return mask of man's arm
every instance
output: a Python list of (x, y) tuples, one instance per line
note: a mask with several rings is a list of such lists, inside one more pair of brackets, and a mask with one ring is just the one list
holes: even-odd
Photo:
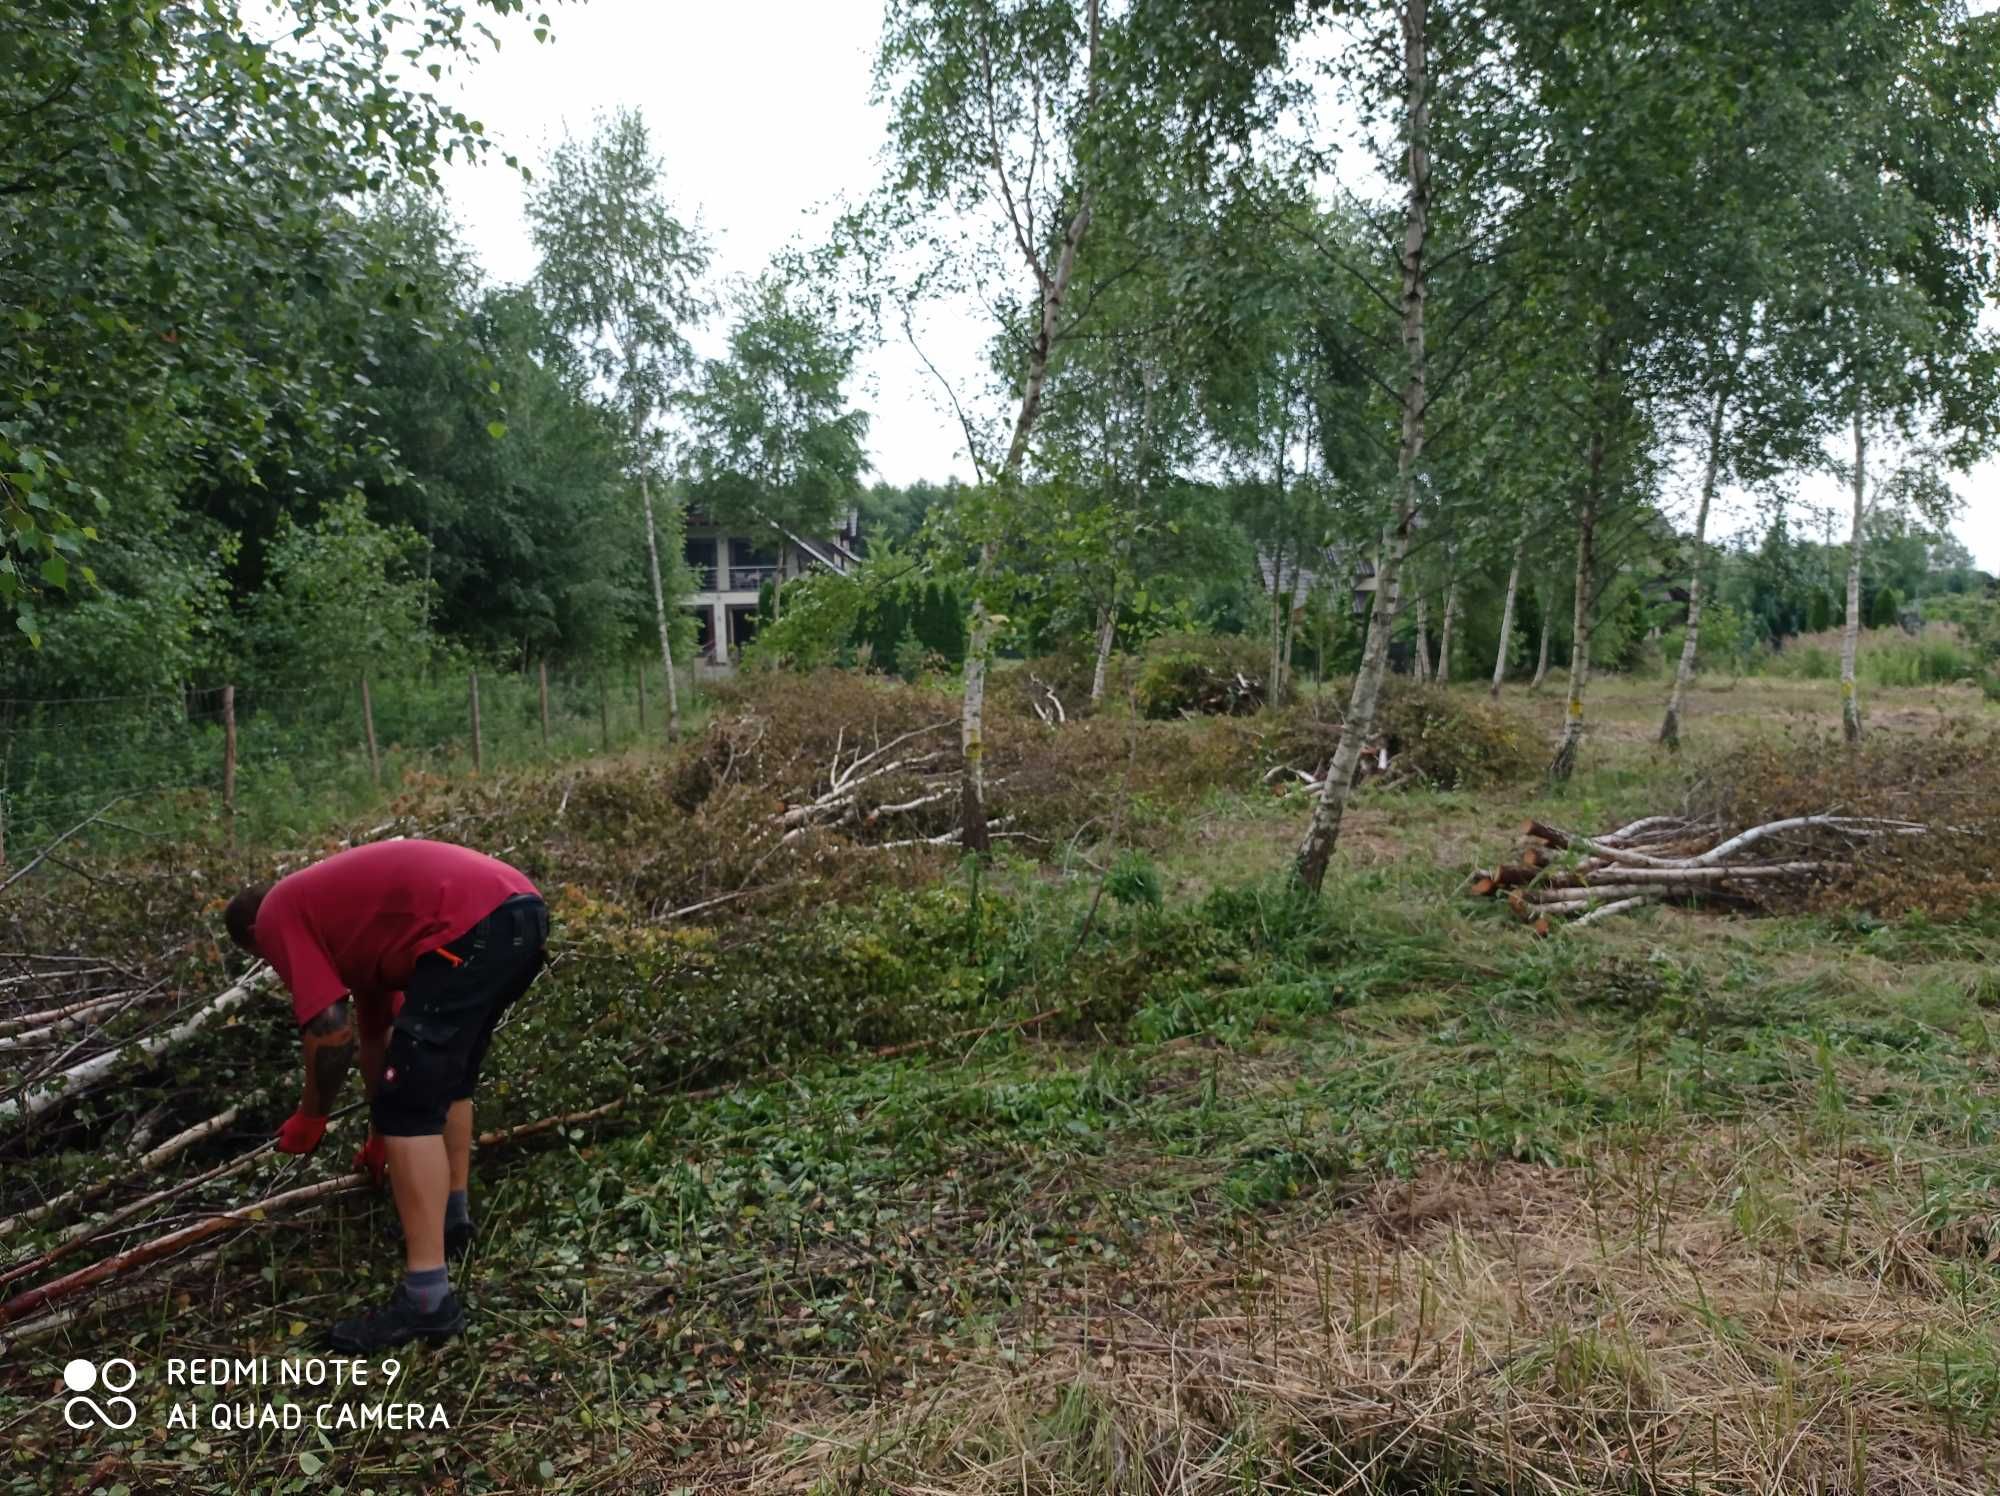
[(304, 1116), (321, 1119), (328, 1117), (353, 1059), (355, 1048), (354, 1028), (348, 1000), (344, 998), (325, 1009), (301, 1027), (301, 1038), (304, 1061), (304, 1087), (299, 1111)]

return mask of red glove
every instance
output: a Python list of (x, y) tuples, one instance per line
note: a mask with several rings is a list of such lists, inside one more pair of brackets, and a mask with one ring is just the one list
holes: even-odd
[(353, 1162), (355, 1170), (367, 1172), (376, 1186), (380, 1187), (385, 1182), (388, 1159), (385, 1140), (371, 1131), (367, 1140), (355, 1153)]
[(295, 1111), (281, 1126), (276, 1139), (276, 1146), (279, 1151), (291, 1154), (305, 1155), (313, 1153), (319, 1145), (328, 1125), (328, 1118), (307, 1116), (301, 1111)]

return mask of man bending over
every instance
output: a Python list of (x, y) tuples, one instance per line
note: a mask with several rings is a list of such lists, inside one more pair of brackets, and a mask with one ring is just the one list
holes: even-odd
[(371, 1107), (371, 1134), (355, 1160), (380, 1182), (385, 1166), (403, 1232), (407, 1275), (387, 1305), (334, 1324), (327, 1341), (336, 1352), (366, 1355), (416, 1339), (439, 1343), (462, 1332), (465, 1312), (450, 1287), (445, 1256), (463, 1257), (474, 1235), (467, 1204), (473, 1092), (496, 1023), (542, 969), (549, 926), (547, 908), (533, 884), (514, 867), (463, 847), (423, 840), (394, 840), (357, 847), (235, 896), (224, 912), (228, 933), (236, 945), (269, 961), (292, 995), (304, 1053), (303, 1100), (278, 1133), (277, 1148), (302, 1155), (315, 1151), (357, 1048)]

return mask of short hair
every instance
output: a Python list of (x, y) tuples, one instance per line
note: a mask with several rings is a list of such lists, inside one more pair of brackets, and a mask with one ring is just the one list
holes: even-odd
[(257, 953), (254, 935), (255, 924), (261, 904), (271, 888), (271, 884), (258, 884), (243, 889), (230, 900), (224, 912), (224, 920), (229, 936), (238, 947), (253, 954)]

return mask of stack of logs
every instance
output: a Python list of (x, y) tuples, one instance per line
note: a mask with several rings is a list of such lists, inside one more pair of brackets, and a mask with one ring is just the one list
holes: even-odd
[(1475, 897), (1505, 897), (1515, 915), (1546, 935), (1558, 919), (1579, 927), (1652, 903), (1671, 902), (1757, 908), (1781, 892), (1799, 893), (1823, 882), (1851, 863), (1855, 851), (1874, 838), (1925, 834), (1931, 828), (1912, 822), (1827, 814), (1789, 818), (1729, 833), (1716, 823), (1671, 816), (1649, 816), (1597, 836), (1584, 836), (1529, 819), (1523, 827), (1527, 841), (1517, 861), (1475, 876), (1468, 887)]

